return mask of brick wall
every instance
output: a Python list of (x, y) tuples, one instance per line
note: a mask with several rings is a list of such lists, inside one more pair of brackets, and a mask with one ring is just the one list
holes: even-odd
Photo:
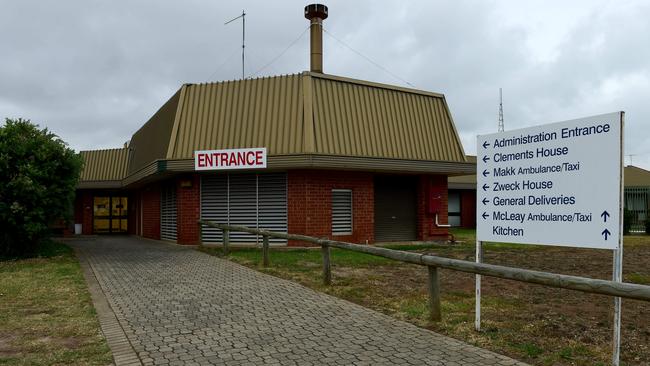
[(448, 224), (448, 218), (447, 214), (448, 206), (447, 176), (439, 175), (422, 175), (419, 180), (417, 193), (418, 201), (417, 207), (418, 213), (418, 240), (446, 240), (448, 236), (448, 228), (440, 228), (435, 226), (435, 213), (429, 213), (427, 200), (432, 200), (437, 208), (438, 218), (439, 224)]
[[(374, 186), (372, 173), (339, 171), (297, 170), (288, 172), (288, 231), (292, 233), (360, 243), (374, 243)], [(331, 236), (331, 189), (351, 189), (353, 198), (353, 235), (337, 236)], [(301, 242), (290, 241), (289, 246), (306, 245)]]
[(142, 236), (148, 238), (160, 240), (160, 203), (161, 193), (159, 184), (152, 184), (142, 189), (140, 193), (142, 196), (142, 209), (143, 213), (142, 228)]
[(176, 181), (177, 193), (177, 244), (199, 244), (200, 238), (199, 230), (197, 222), (200, 217), (200, 176), (196, 174), (179, 177)]
[(127, 195), (128, 199), (128, 219), (127, 230), (128, 234), (133, 235), (138, 233), (137, 228), (139, 224), (139, 197), (137, 193), (132, 193)]

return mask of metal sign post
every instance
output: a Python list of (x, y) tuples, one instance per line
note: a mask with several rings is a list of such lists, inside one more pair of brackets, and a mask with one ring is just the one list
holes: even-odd
[[(612, 277), (614, 282), (622, 282), (623, 252), (623, 239), (624, 201), (624, 174), (623, 170), (624, 158), (624, 112), (620, 112), (620, 119), (621, 130), (620, 137), (620, 181), (619, 192), (620, 196), (619, 215), (619, 231), (617, 248), (613, 250), (613, 272)], [(620, 362), (621, 320), (621, 313), (622, 299), (619, 297), (614, 297), (613, 341), (612, 365), (618, 366)]]
[[(475, 307), (475, 330), (480, 332), (481, 326), (481, 275), (476, 274), (475, 287), (476, 292)], [(475, 259), (476, 263), (481, 263), (483, 254), (482, 247), (482, 242), (478, 240), (476, 242), (476, 250)]]
[[(476, 263), (483, 262), (483, 241), (605, 249), (613, 250), (613, 281), (622, 282), (623, 239), (623, 112), (606, 114), (477, 137), (477, 220)], [(621, 298), (614, 299), (613, 365), (619, 365), (620, 348)], [(476, 275), (475, 330), (481, 330), (481, 275)]]

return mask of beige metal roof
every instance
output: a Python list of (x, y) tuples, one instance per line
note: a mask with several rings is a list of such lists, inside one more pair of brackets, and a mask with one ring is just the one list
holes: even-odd
[(134, 134), (131, 139), (129, 146), (131, 150), (131, 154), (128, 171), (129, 175), (134, 173), (155, 160), (166, 156), (174, 123), (178, 110), (178, 104), (183, 88), (181, 88)]
[(170, 143), (165, 158), (170, 159), (192, 158), (195, 150), (253, 147), (267, 147), (269, 156), (302, 152), (303, 126), (303, 106), (301, 75), (285, 76), (194, 85), (185, 85), (181, 90), (181, 99), (178, 111), (178, 117), (174, 124)]
[(122, 148), (120, 149), (114, 149), (82, 151), (80, 153), (84, 160), (84, 167), (81, 173), (80, 182), (89, 181), (118, 181), (127, 176), (128, 148)]
[[(311, 154), (435, 161), (465, 162), (462, 147), (443, 95), (438, 94), (316, 73), (306, 72), (301, 74), (203, 84), (185, 84), (131, 140), (134, 155), (129, 171), (133, 173), (155, 159), (190, 159), (195, 150), (252, 147), (267, 147), (269, 155)], [(169, 135), (169, 143), (160, 140)]]
[(624, 168), (624, 185), (627, 187), (650, 187), (650, 171), (634, 166), (629, 165)]
[(465, 173), (469, 171), (462, 146), (443, 95), (429, 92), (304, 71), (300, 74), (202, 84), (185, 84), (131, 137), (127, 176), (141, 176), (156, 160), (171, 160), (192, 159), (195, 150), (255, 147), (266, 147), (270, 158), (284, 156), (305, 156), (311, 160), (319, 156), (333, 164), (342, 156), (359, 160), (343, 168), (356, 169), (363, 165), (375, 170), (381, 170), (381, 160), (404, 161), (406, 167), (410, 164), (417, 168), (412, 171), (428, 171), (442, 174)]
[(316, 153), (398, 159), (465, 162), (464, 153), (445, 101), (443, 95), (330, 76), (312, 74), (313, 94), (310, 100), (305, 100), (312, 102), (315, 146)]

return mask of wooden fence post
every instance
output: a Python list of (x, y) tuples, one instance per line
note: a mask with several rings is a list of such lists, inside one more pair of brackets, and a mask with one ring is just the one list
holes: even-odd
[(262, 249), (263, 257), (263, 265), (264, 267), (268, 267), (269, 263), (269, 236), (265, 235), (263, 237), (263, 245)]
[(328, 245), (323, 244), (322, 247), (323, 272), (323, 282), (326, 286), (331, 284), (331, 274), (330, 251), (330, 246)]
[(222, 230), (223, 240), (223, 255), (226, 256), (229, 254), (229, 244), (230, 240), (229, 235), (229, 231), (228, 229), (224, 229)]
[(439, 282), (439, 274), (438, 267), (434, 266), (428, 266), (428, 285), (429, 297), (430, 319), (434, 321), (441, 321), (440, 289)]

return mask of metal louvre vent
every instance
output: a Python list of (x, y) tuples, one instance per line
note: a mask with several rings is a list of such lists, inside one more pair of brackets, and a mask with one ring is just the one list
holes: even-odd
[(161, 194), (161, 239), (172, 240), (177, 240), (177, 217), (176, 194), (176, 188), (174, 184), (169, 184), (162, 187)]
[(332, 189), (332, 235), (352, 235), (352, 190), (346, 189)]
[[(283, 173), (277, 174), (272, 174), (258, 175), (258, 197), (259, 216), (258, 228), (285, 233), (287, 232), (287, 176)], [(279, 238), (269, 238), (270, 244), (285, 244), (287, 240)]]
[[(287, 233), (287, 177), (286, 173), (260, 174), (237, 174), (207, 175), (202, 177), (201, 188), (201, 217), (206, 220), (265, 229)], [(256, 235), (241, 232), (230, 232), (231, 243), (250, 244), (262, 242)], [(222, 230), (206, 227), (202, 228), (202, 242), (222, 242)], [(270, 238), (270, 244), (286, 244), (286, 240)]]
[[(253, 174), (247, 174), (235, 175), (231, 174), (229, 177), (229, 223), (235, 225), (239, 225), (256, 228), (257, 226), (257, 176)], [(242, 232), (230, 232), (230, 237), (231, 243), (256, 243), (257, 239), (256, 235)]]
[[(206, 220), (212, 221), (223, 224), (228, 224), (228, 186), (227, 175), (212, 175), (202, 177), (201, 188), (201, 217)], [(206, 242), (221, 242), (222, 238), (222, 231), (215, 228), (204, 226), (202, 229), (202, 240)]]

